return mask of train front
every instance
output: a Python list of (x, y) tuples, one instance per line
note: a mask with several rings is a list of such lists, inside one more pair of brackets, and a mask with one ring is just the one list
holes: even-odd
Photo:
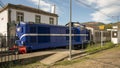
[(12, 50), (18, 49), (16, 50), (20, 51), (18, 52), (23, 54), (26, 53), (27, 51), (25, 44), (25, 38), (22, 38), (23, 34), (24, 36), (25, 28), (25, 23), (19, 23), (18, 25), (17, 23), (16, 30), (16, 38), (15, 44), (12, 49), (11, 47), (11, 51)]
[(77, 27), (80, 32), (81, 36), (80, 37), (82, 44), (85, 43), (83, 44), (88, 44), (90, 40), (90, 30), (86, 29), (86, 26), (84, 25), (79, 25), (81, 26)]

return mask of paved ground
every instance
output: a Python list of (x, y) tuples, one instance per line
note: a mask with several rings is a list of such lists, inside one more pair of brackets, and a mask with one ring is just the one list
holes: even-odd
[(96, 54), (90, 55), (85, 57), (88, 59), (85, 59), (81, 61), (80, 62), (81, 58), (75, 59), (73, 60), (77, 61), (77, 62), (70, 64), (63, 65), (59, 64), (61, 65), (48, 66), (44, 65), (39, 62), (32, 64), (28, 64), (28, 65), (13, 67), (16, 68), (120, 68), (120, 47), (116, 47), (111, 49), (105, 50)]
[(116, 47), (118, 48), (115, 48), (103, 51), (93, 55), (89, 56), (87, 56), (87, 60), (81, 61), (83, 62), (74, 63), (70, 65), (63, 65), (65, 66), (61, 65), (50, 67), (53, 68), (120, 68), (120, 47)]
[[(30, 59), (32, 58), (33, 59), (34, 56), (35, 58), (37, 57), (40, 58), (41, 61), (41, 63), (44, 63), (44, 64), (54, 64), (56, 61), (59, 61), (59, 60), (63, 59), (68, 56), (69, 52), (68, 52), (68, 49), (53, 49), (53, 50), (46, 50), (46, 51), (37, 51), (37, 52), (27, 53), (27, 54), (19, 54), (19, 55), (0, 56), (0, 62), (12, 61), (17, 59), (24, 59), (26, 61), (28, 60), (28, 57)], [(72, 50), (72, 52), (73, 54), (78, 54), (82, 52), (80, 50)], [(49, 56), (49, 57), (48, 56)], [(45, 58), (45, 59), (44, 59)], [(26, 60), (25, 59), (26, 59)]]
[[(42, 60), (39, 61), (42, 63), (48, 65), (55, 64), (56, 62), (61, 60), (67, 57), (68, 57), (69, 51), (68, 50), (66, 51), (60, 51)], [(76, 50), (72, 50), (72, 55), (74, 55), (82, 53), (84, 51)]]
[[(51, 50), (39, 51), (25, 54), (13, 55), (5, 56), (1, 56), (1, 53), (0, 56), (0, 62), (12, 61), (18, 59), (23, 59), (35, 57), (39, 56), (40, 57), (47, 55), (49, 55), (60, 52), (69, 51), (66, 49), (53, 49), (55, 50)], [(1, 51), (2, 49), (2, 51), (6, 49), (7, 48), (4, 48), (0, 49)], [(6, 54), (7, 54), (7, 53), (6, 52)]]

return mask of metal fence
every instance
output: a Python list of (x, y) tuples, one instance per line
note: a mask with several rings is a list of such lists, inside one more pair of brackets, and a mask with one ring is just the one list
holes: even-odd
[[(101, 41), (101, 32), (99, 31), (94, 31), (94, 33), (92, 37), (92, 40), (96, 43), (100, 43)], [(107, 42), (111, 41), (111, 32), (109, 31), (103, 31), (103, 32), (102, 36), (103, 34), (102, 38), (103, 42)]]
[[(10, 50), (10, 48), (12, 48), (15, 44), (15, 36), (9, 36), (11, 37), (5, 36), (0, 36), (0, 68), (9, 68), (6, 63), (15, 61), (19, 59), (18, 51), (16, 50)], [(5, 67), (6, 66), (8, 67)]]

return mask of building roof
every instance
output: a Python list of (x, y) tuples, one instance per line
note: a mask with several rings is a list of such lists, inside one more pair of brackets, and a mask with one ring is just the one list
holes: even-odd
[(9, 8), (10, 10), (10, 8), (20, 10), (31, 12), (41, 14), (52, 16), (58, 17), (58, 15), (53, 13), (48, 12), (35, 8), (23, 5), (17, 5), (8, 3), (7, 5), (3, 7), (0, 11), (0, 13), (5, 10)]

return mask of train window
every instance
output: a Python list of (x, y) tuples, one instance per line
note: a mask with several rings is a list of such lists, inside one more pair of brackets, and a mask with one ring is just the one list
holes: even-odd
[(30, 27), (30, 33), (36, 33), (36, 27), (32, 27), (34, 26)]
[(19, 40), (19, 37), (17, 36), (15, 36), (15, 40)]

